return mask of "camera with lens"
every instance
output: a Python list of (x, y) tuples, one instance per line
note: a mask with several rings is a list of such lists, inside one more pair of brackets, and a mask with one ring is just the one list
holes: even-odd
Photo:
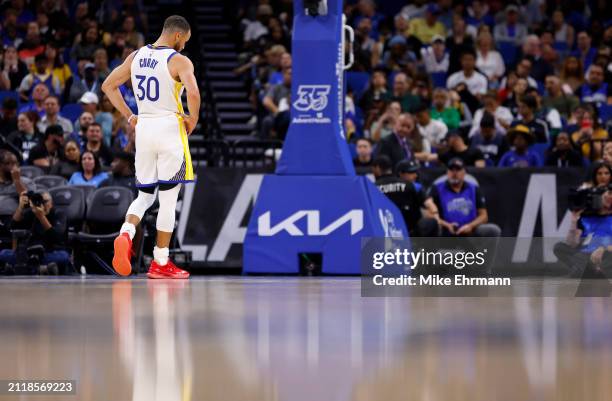
[(568, 198), (570, 209), (574, 211), (583, 210), (586, 212), (597, 212), (604, 208), (603, 197), (606, 192), (612, 190), (612, 183), (606, 187), (580, 188), (571, 190)]
[(26, 195), (32, 203), (34, 206), (39, 207), (43, 205), (44, 203), (43, 195), (39, 193), (32, 191), (28, 191)]
[(304, 9), (306, 14), (307, 15), (315, 17), (321, 15), (327, 15), (327, 0), (303, 0)]

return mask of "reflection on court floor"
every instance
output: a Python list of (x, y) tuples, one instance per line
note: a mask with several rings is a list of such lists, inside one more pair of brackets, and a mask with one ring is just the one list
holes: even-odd
[[(289, 400), (294, 401), (329, 400), (607, 400), (612, 399), (612, 304), (609, 298), (360, 298), (360, 279), (316, 278), (196, 278), (187, 282), (99, 278), (43, 280), (17, 279), (0, 280), (0, 379), (77, 379), (77, 395), (64, 399), (93, 400)], [(57, 396), (20, 396), (12, 399), (59, 400)]]

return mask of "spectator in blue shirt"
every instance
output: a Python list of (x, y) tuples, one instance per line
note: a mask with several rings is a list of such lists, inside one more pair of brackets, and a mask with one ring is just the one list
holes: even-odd
[(583, 68), (586, 71), (592, 63), (597, 53), (596, 49), (592, 47), (592, 39), (590, 35), (587, 31), (580, 31), (577, 35), (576, 50), (569, 55), (576, 57), (582, 61)]
[(108, 178), (108, 173), (101, 171), (101, 165), (97, 156), (92, 151), (86, 151), (81, 154), (80, 169), (71, 176), (68, 183), (71, 185), (88, 185), (98, 187), (102, 182)]
[(513, 127), (508, 131), (507, 135), (509, 142), (515, 147), (503, 155), (499, 163), (499, 167), (539, 167), (543, 165), (543, 163), (539, 155), (533, 151), (529, 149), (529, 146), (535, 142), (535, 136), (526, 125), (519, 124)]
[(495, 122), (495, 118), (490, 112), (484, 112), (484, 113), (480, 121), (480, 127), (475, 132), (471, 139), (470, 148), (477, 149), (484, 155), (486, 167), (491, 167), (496, 165), (501, 157), (508, 149), (508, 148), (505, 136), (501, 131), (496, 128)]

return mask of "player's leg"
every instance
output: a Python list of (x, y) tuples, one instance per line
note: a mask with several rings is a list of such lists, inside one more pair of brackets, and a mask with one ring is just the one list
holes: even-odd
[(136, 233), (136, 228), (142, 219), (146, 211), (151, 207), (155, 200), (155, 190), (157, 186), (157, 154), (154, 145), (150, 139), (151, 131), (151, 122), (143, 119), (138, 122), (136, 129), (136, 144), (135, 165), (137, 186), (139, 190), (138, 195), (131, 204), (126, 214), (126, 219), (121, 228), (119, 236), (114, 240), (114, 254), (112, 263), (113, 267), (118, 274), (125, 276), (131, 274), (132, 241)]
[(169, 258), (169, 246), (175, 224), (176, 205), (182, 183), (194, 181), (193, 170), (183, 123), (180, 119), (173, 118), (165, 121), (167, 127), (164, 145), (158, 154), (157, 166), (159, 190), (158, 194), (160, 206), (156, 222), (157, 232), (157, 243), (154, 249), (154, 259), (149, 270), (148, 277), (153, 278), (189, 278), (189, 273), (178, 268)]

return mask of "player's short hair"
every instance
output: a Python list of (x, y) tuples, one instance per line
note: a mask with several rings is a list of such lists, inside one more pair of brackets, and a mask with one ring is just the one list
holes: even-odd
[(190, 26), (188, 22), (184, 17), (177, 15), (173, 15), (166, 18), (163, 27), (163, 31), (166, 32), (177, 32), (177, 31), (181, 32), (186, 33), (190, 31)]

